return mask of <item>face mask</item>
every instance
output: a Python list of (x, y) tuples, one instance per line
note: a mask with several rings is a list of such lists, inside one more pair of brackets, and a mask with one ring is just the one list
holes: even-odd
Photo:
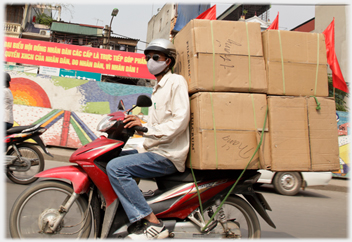
[(167, 66), (167, 65), (166, 61), (155, 61), (151, 58), (147, 63), (147, 66), (149, 71), (152, 75), (156, 75), (162, 72)]

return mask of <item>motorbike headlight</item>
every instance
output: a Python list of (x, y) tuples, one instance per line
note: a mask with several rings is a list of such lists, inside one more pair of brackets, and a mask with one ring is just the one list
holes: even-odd
[(104, 132), (111, 128), (117, 121), (115, 120), (109, 120), (113, 117), (109, 116), (107, 116), (101, 120), (97, 127), (97, 130), (101, 132)]

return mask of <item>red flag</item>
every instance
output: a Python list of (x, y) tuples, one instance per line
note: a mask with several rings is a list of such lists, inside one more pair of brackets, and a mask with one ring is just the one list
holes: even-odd
[(327, 57), (327, 61), (329, 65), (332, 72), (333, 83), (333, 87), (334, 87), (347, 93), (349, 93), (349, 91), (345, 81), (342, 74), (336, 55), (335, 51), (334, 30), (334, 17), (333, 20), (330, 24), (323, 32), (325, 38)]
[(279, 18), (279, 11), (277, 15), (277, 16), (270, 26), (267, 28), (268, 30), (271, 29), (278, 30), (279, 22), (278, 24)]
[(198, 16), (196, 19), (201, 19), (216, 20), (216, 5), (214, 5), (214, 6), (208, 9)]

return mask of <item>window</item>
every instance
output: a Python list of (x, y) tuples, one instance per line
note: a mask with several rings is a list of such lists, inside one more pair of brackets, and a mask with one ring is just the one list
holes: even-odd
[(135, 46), (128, 46), (128, 52), (135, 52)]
[(6, 8), (6, 22), (17, 23), (21, 24), (23, 17), (23, 6), (25, 5), (13, 5), (11, 6), (7, 5)]
[(122, 51), (126, 51), (126, 46), (124, 45), (120, 45), (119, 50)]

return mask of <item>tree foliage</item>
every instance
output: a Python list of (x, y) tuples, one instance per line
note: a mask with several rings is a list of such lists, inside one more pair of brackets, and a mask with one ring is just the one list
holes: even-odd
[(336, 107), (336, 111), (345, 111), (345, 112), (349, 111), (348, 103), (345, 100), (349, 98), (349, 94), (344, 92), (340, 90), (335, 88), (335, 95), (332, 81), (332, 74), (328, 74), (329, 93), (329, 94), (329, 97), (334, 97), (335, 99)]
[(37, 13), (36, 20), (37, 23), (45, 25), (50, 26), (53, 21), (53, 18), (44, 13), (39, 13), (38, 15)]
[(64, 10), (69, 12), (72, 19), (74, 11), (73, 10), (74, 6), (71, 4), (44, 4), (36, 3), (38, 4), (33, 4), (34, 8), (33, 8), (36, 14), (36, 21), (37, 23), (46, 25), (50, 26), (54, 19), (52, 12), (51, 12), (50, 16), (46, 13), (44, 13), (44, 9), (55, 10), (57, 11)]

